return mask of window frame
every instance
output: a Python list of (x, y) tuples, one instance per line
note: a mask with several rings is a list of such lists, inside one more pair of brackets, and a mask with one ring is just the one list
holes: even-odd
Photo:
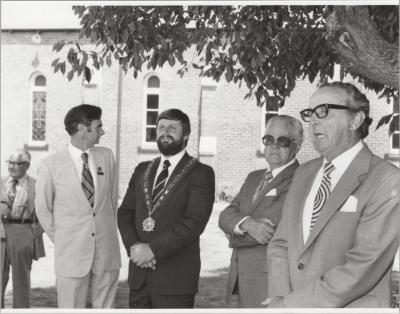
[[(399, 148), (393, 148), (393, 144), (392, 146), (393, 140), (393, 136), (396, 134), (398, 134), (400, 141), (400, 130), (399, 130), (392, 133), (389, 138), (389, 153), (392, 154), (396, 154), (396, 155), (400, 154), (400, 145)], [(393, 115), (392, 119), (396, 116), (400, 115), (399, 114), (399, 110), (400, 108), (395, 109), (396, 104), (394, 101), (392, 105), (393, 106), (392, 109)]]
[[(143, 105), (142, 126), (142, 130), (141, 147), (144, 149), (157, 149), (157, 142), (150, 142), (146, 141), (147, 127), (148, 127), (147, 120), (147, 114), (150, 110), (150, 112), (155, 112), (160, 113), (160, 108), (162, 93), (161, 83), (161, 79), (160, 75), (154, 72), (152, 72), (147, 74), (143, 81)], [(158, 108), (149, 110), (147, 101), (148, 95), (158, 95)], [(153, 77), (157, 77), (159, 81), (159, 87), (148, 87), (149, 80)]]
[[(47, 111), (48, 99), (48, 79), (46, 75), (41, 72), (36, 72), (31, 75), (30, 82), (29, 106), (29, 134), (28, 145), (32, 147), (44, 147), (48, 145), (47, 136), (47, 115), (48, 109)], [(33, 140), (33, 108), (34, 92), (44, 92), (46, 96), (45, 111), (46, 114), (45, 119), (45, 138), (43, 141)], [(40, 76), (43, 76), (46, 81), (46, 86), (36, 86), (35, 83), (36, 79)]]
[(277, 111), (273, 110), (267, 110), (267, 104), (265, 104), (261, 109), (261, 116), (260, 114), (261, 120), (261, 131), (259, 139), (260, 146), (260, 151), (263, 152), (264, 150), (264, 145), (262, 142), (262, 138), (265, 134), (266, 124), (265, 118), (267, 114), (270, 114), (279, 115), (279, 107)]

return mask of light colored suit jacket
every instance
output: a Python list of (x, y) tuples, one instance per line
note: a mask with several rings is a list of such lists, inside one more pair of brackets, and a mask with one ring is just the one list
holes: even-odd
[(267, 296), (267, 266), (266, 253), (267, 245), (261, 245), (254, 239), (248, 235), (237, 235), (233, 233), (234, 228), (244, 217), (249, 216), (253, 218), (267, 218), (277, 225), (280, 221), (283, 203), (293, 177), (294, 173), (299, 166), (296, 160), (295, 163), (289, 166), (276, 176), (258, 196), (253, 203), (253, 196), (260, 183), (264, 178), (265, 173), (265, 169), (252, 172), (248, 175), (237, 197), (232, 201), (230, 205), (221, 212), (219, 219), (219, 226), (226, 233), (230, 235), (230, 247), (233, 248), (228, 279), (226, 298), (226, 302), (229, 303), (231, 299), (231, 295), (235, 292), (235, 286), (238, 280), (242, 306), (249, 308), (262, 307), (261, 303)]
[(102, 147), (91, 147), (97, 172), (97, 186), (95, 193), (95, 199), (94, 208), (91, 207), (83, 191), (71, 157), (67, 148), (42, 160), (38, 172), (36, 198), (37, 215), (43, 228), (55, 245), (55, 269), (56, 275), (68, 277), (81, 277), (86, 275), (91, 268), (95, 257), (96, 264), (100, 269), (109, 271), (118, 269), (121, 265), (121, 261), (117, 229), (116, 213), (117, 209), (117, 185), (115, 177), (115, 163), (112, 151)]
[(365, 146), (357, 155), (339, 181), (326, 202), (314, 227), (306, 243), (303, 242), (302, 221), (304, 204), (316, 174), (322, 165), (322, 158), (315, 159), (301, 166), (296, 173), (285, 202), (281, 222), (268, 248), (269, 276), (270, 296), (282, 296), (285, 307), (390, 307), (390, 277), (392, 264), (399, 244), (398, 239), (400, 215), (400, 171), (396, 167), (376, 156)]

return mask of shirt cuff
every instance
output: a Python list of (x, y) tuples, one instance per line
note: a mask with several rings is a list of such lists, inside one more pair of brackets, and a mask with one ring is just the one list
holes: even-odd
[(235, 234), (239, 235), (243, 235), (246, 233), (240, 229), (240, 225), (250, 216), (246, 216), (240, 220), (235, 226), (233, 232)]

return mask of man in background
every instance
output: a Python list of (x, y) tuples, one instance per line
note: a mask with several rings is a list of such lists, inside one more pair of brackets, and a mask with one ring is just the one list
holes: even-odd
[(95, 146), (104, 133), (101, 118), (102, 112), (100, 107), (83, 104), (70, 109), (64, 120), (65, 128), (70, 136), (70, 141), (65, 149), (46, 158), (42, 162), (38, 172), (36, 205), (38, 218), (47, 234), (54, 243), (55, 251), (55, 266), (58, 308), (85, 308), (88, 296), (90, 294), (93, 308), (110, 308), (114, 306), (114, 300), (118, 284), (119, 270), (121, 265), (116, 216), (117, 206), (117, 184), (115, 174), (115, 163), (112, 151), (107, 148)]
[(229, 236), (229, 246), (233, 248), (227, 286), (226, 303), (230, 302), (232, 294), (238, 294), (239, 307), (254, 308), (262, 307), (261, 302), (267, 297), (268, 285), (268, 275), (266, 267), (267, 263), (266, 254), (267, 246), (280, 220), (283, 204), (293, 176), (299, 164), (295, 158), (300, 149), (303, 139), (303, 129), (301, 123), (295, 118), (284, 115), (278, 115), (268, 120), (262, 140), (264, 147), (264, 155), (268, 168), (251, 172), (247, 177), (239, 193), (229, 206), (222, 211), (219, 218), (219, 227)]
[(42, 236), (43, 231), (37, 220), (35, 212), (35, 180), (26, 173), (30, 165), (31, 157), (29, 152), (25, 150), (17, 150), (12, 153), (7, 161), (9, 175), (2, 179), (4, 185), (6, 196), (2, 192), (1, 203), (1, 218), (5, 233), (5, 238), (2, 242), (5, 246), (4, 262), (2, 270), (3, 279), (2, 290), (2, 306), (4, 306), (4, 295), (9, 278), (10, 266), (12, 271), (13, 297), (13, 308), (30, 308), (30, 274), (33, 260), (45, 256), (43, 241)]

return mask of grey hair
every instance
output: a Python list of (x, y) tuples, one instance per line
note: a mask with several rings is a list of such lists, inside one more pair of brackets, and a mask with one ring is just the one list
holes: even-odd
[(10, 155), (14, 155), (14, 154), (21, 157), (21, 160), (24, 162), (30, 163), (31, 161), (31, 155), (29, 151), (25, 149), (17, 149)]
[(270, 123), (274, 121), (284, 121), (291, 129), (294, 133), (295, 138), (297, 146), (297, 150), (299, 150), (300, 149), (303, 142), (303, 127), (301, 122), (297, 119), (291, 116), (287, 115), (276, 115), (269, 119), (266, 125), (266, 129)]

